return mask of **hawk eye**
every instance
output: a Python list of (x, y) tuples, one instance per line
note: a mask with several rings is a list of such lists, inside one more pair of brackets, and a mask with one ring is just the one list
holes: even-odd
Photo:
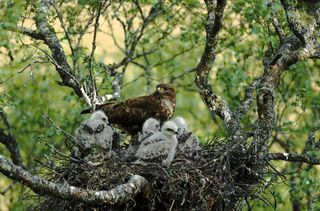
[(170, 128), (168, 128), (167, 131), (174, 132), (174, 130)]

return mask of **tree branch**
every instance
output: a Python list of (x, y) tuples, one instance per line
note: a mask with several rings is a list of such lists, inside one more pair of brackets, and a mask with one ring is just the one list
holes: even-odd
[(119, 185), (112, 189), (107, 191), (99, 191), (89, 190), (67, 185), (68, 184), (60, 184), (51, 182), (37, 176), (32, 175), (29, 171), (27, 171), (20, 167), (13, 164), (0, 155), (0, 171), (9, 178), (18, 181), (22, 183), (31, 189), (35, 192), (39, 194), (51, 195), (58, 198), (66, 200), (73, 200), (80, 201), (86, 203), (90, 205), (106, 205), (121, 204), (131, 200), (139, 193), (144, 192), (148, 184), (145, 178), (141, 176), (137, 175), (132, 176), (127, 183)]
[(98, 8), (95, 20), (93, 36), (91, 53), (90, 54), (88, 60), (88, 67), (91, 84), (92, 89), (91, 94), (91, 99), (92, 110), (95, 111), (96, 107), (95, 109), (96, 102), (95, 102), (97, 98), (96, 96), (98, 95), (97, 90), (96, 81), (94, 72), (93, 68), (95, 49), (96, 51), (96, 42), (97, 34), (99, 26), (99, 22), (102, 8), (103, 7), (102, 2), (100, 2)]
[(289, 3), (290, 1), (285, 0), (281, 0), (281, 3), (285, 11), (288, 24), (290, 29), (297, 38), (302, 42), (304, 46), (307, 44), (307, 41), (305, 36), (306, 30), (302, 25), (299, 20), (299, 15), (298, 13), (292, 4), (293, 3)]
[(72, 40), (69, 32), (64, 22), (62, 13), (61, 13), (59, 9), (54, 3), (50, 2), (54, 9), (57, 15), (61, 26), (65, 34), (66, 38), (68, 42), (69, 47), (73, 58), (75, 57), (75, 51), (72, 44)]
[(243, 102), (241, 104), (237, 109), (235, 112), (237, 117), (237, 118), (241, 119), (249, 110), (254, 100), (254, 94), (253, 96), (255, 90), (257, 89), (260, 82), (260, 78), (258, 78), (253, 81), (252, 82), (251, 84), (246, 87), (245, 94), (245, 98)]
[(320, 159), (317, 159), (307, 155), (291, 153), (269, 153), (267, 156), (267, 160), (280, 160), (294, 162), (300, 162), (307, 163), (311, 165), (320, 165)]
[(44, 38), (42, 34), (39, 31), (33, 30), (29, 28), (21, 26), (16, 26), (18, 25), (7, 23), (0, 23), (0, 27), (2, 27), (4, 29), (9, 31), (18, 33), (29, 36), (30, 37), (37, 40), (44, 40)]
[(56, 63), (56, 69), (62, 80), (61, 85), (67, 86), (72, 88), (78, 96), (82, 97), (84, 93), (81, 92), (81, 86), (75, 78), (72, 73), (71, 69), (69, 65), (64, 51), (59, 41), (53, 28), (49, 25), (48, 16), (49, 8), (50, 4), (48, 0), (42, 0), (38, 8), (34, 20), (35, 18), (36, 25), (39, 31), (43, 37), (45, 43), (50, 49), (52, 53), (52, 57)]
[(9, 132), (6, 134), (4, 129), (2, 128), (0, 128), (0, 142), (5, 145), (5, 146), (8, 150), (10, 153), (11, 158), (13, 163), (22, 167), (24, 167), (21, 156), (19, 148), (16, 140), (12, 135), (10, 131), (10, 127), (9, 123), (5, 114), (1, 109), (0, 111), (0, 117), (3, 121)]
[(263, 76), (262, 76), (257, 97), (258, 117), (258, 126), (256, 132), (257, 137), (254, 139), (258, 141), (259, 146), (257, 149), (259, 152), (260, 146), (265, 145), (270, 135), (275, 123), (275, 113), (274, 108), (275, 94), (275, 90), (278, 85), (282, 73), (286, 70), (292, 65), (299, 61), (304, 59), (309, 58), (313, 51), (313, 48), (302, 48), (301, 42), (294, 38), (289, 38), (287, 42), (282, 45), (275, 56), (273, 57), (273, 61), (266, 66)]
[(222, 27), (222, 18), (224, 10), (226, 4), (226, 0), (205, 0), (206, 5), (208, 13), (206, 23), (206, 43), (205, 48), (200, 61), (196, 68), (195, 82), (199, 89), (199, 93), (202, 99), (209, 109), (220, 117), (225, 123), (228, 126), (229, 121), (231, 120), (232, 114), (229, 108), (220, 96), (216, 95), (212, 90), (212, 88), (208, 80), (209, 73), (213, 65), (215, 58), (215, 49), (217, 41), (217, 36), (219, 32)]
[(23, 166), (22, 160), (18, 146), (16, 139), (11, 135), (5, 133), (3, 129), (1, 127), (0, 129), (0, 142), (5, 145), (8, 150), (10, 153), (11, 159), (14, 164), (21, 166)]

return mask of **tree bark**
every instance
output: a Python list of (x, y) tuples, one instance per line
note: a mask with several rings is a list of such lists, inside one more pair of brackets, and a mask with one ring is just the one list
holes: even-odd
[(121, 204), (126, 202), (132, 199), (139, 193), (143, 192), (146, 188), (148, 184), (145, 178), (141, 176), (137, 175), (132, 176), (127, 183), (119, 185), (112, 189), (107, 191), (97, 191), (84, 189), (67, 185), (69, 184), (59, 184), (51, 182), (37, 176), (32, 175), (30, 172), (25, 170), (19, 166), (17, 166), (10, 162), (0, 155), (0, 171), (9, 178), (20, 182), (28, 187), (38, 194), (51, 195), (58, 198), (66, 200), (74, 200), (83, 202), (89, 205), (108, 205)]

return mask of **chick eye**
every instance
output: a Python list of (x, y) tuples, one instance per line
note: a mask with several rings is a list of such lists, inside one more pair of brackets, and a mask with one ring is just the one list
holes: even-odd
[(106, 118), (102, 118), (103, 121), (107, 121), (107, 119)]

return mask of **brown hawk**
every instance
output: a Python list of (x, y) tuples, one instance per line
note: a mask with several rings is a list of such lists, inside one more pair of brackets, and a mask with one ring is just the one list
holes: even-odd
[[(134, 135), (141, 131), (143, 123), (149, 118), (153, 118), (157, 119), (161, 121), (166, 121), (171, 118), (174, 112), (176, 104), (176, 94), (174, 89), (171, 85), (167, 84), (159, 84), (156, 88), (155, 92), (151, 94), (146, 96), (142, 96), (131, 99), (118, 103), (108, 103), (96, 106), (97, 110), (102, 110), (108, 117), (109, 123), (118, 125), (131, 135)], [(80, 113), (88, 113), (91, 111), (87, 109)]]

